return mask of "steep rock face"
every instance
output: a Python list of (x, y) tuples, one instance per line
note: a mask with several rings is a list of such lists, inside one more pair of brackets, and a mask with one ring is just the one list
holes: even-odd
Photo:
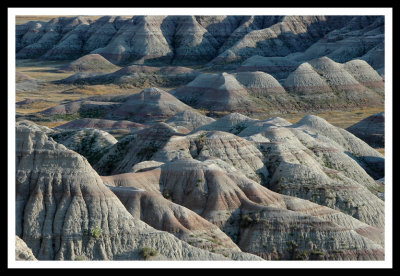
[(82, 18), (77, 17), (73, 22), (76, 26), (65, 34), (63, 34), (61, 38), (54, 47), (50, 49), (42, 56), (44, 59), (48, 59), (52, 60), (56, 59), (63, 60), (77, 59), (84, 54), (83, 50), (84, 44), (88, 31), (90, 27), (90, 19)]
[(160, 194), (173, 202), (190, 209), (220, 228), (232, 238), (243, 251), (255, 254), (267, 259), (315, 259), (319, 253), (325, 259), (383, 259), (383, 251), (380, 245), (383, 240), (382, 229), (371, 227), (337, 211), (303, 200), (277, 194), (246, 178), (233, 167), (220, 160), (215, 159), (202, 162), (194, 160), (180, 160), (167, 163), (156, 169), (144, 172), (107, 176), (101, 178), (110, 185), (120, 187), (128, 187), (144, 190), (149, 193)]
[[(16, 58), (37, 58), (46, 56), (55, 59), (65, 59), (78, 58), (81, 53), (80, 51), (81, 41), (72, 41), (76, 39), (86, 31), (88, 26), (88, 18), (82, 17), (58, 17), (60, 18), (55, 18), (46, 23), (41, 22), (29, 23), (23, 35), (21, 34), (17, 36), (17, 51)], [(54, 49), (59, 44), (58, 49), (64, 48), (64, 52), (69, 52), (70, 56), (65, 56), (62, 52), (59, 56)], [(48, 55), (47, 52), (52, 52), (52, 55)]]
[(107, 45), (116, 33), (120, 27), (121, 22), (121, 18), (114, 16), (104, 16), (92, 23), (87, 32), (87, 37), (88, 37), (83, 46), (83, 51), (90, 53), (90, 52)]
[(37, 260), (33, 254), (32, 251), (20, 237), (16, 236), (15, 245), (15, 250), (16, 260), (19, 261), (33, 261)]
[(105, 47), (94, 50), (93, 53), (101, 54), (112, 62), (118, 64), (125, 64), (132, 62), (143, 63), (144, 60), (148, 60), (151, 62), (167, 62), (171, 60), (173, 52), (170, 45), (172, 36), (174, 31), (168, 19), (164, 16), (135, 16), (128, 20), (127, 20), (113, 37), (112, 39)]
[(353, 125), (347, 128), (346, 130), (353, 134), (367, 143), (371, 146), (376, 148), (380, 148), (384, 147), (385, 119), (384, 112), (372, 115)]
[(144, 259), (141, 255), (141, 248), (149, 247), (159, 252), (156, 257), (160, 259), (187, 260), (195, 259), (200, 260), (226, 259), (221, 255), (217, 255), (191, 246), (179, 240), (170, 234), (158, 231), (139, 220), (133, 218), (120, 201), (103, 183), (101, 179), (84, 158), (50, 139), (35, 127), (17, 124), (16, 147), (16, 234), (23, 239), (30, 248), (37, 259), (42, 260), (71, 260), (83, 258), (91, 260), (125, 260)]
[(173, 63), (183, 64), (204, 63), (208, 61), (217, 54), (217, 50), (218, 42), (204, 27), (199, 24), (194, 16), (181, 16), (177, 18), (175, 27), (174, 40), (175, 50)]
[(234, 44), (241, 40), (246, 34), (252, 31), (257, 30), (265, 29), (271, 26), (276, 23), (281, 22), (284, 18), (284, 16), (243, 16), (240, 20), (240, 24), (225, 41), (219, 49), (219, 54), (220, 54), (231, 48)]
[(111, 16), (105, 16), (94, 21), (87, 17), (60, 17), (47, 22), (33, 21), (17, 26), (16, 39), (17, 58), (31, 58), (64, 59), (78, 58), (89, 53), (102, 55), (115, 64), (167, 64), (204, 64), (211, 61), (211, 65), (223, 65), (230, 62), (240, 62), (255, 55), (269, 57), (274, 56), (283, 57), (296, 52), (305, 52), (304, 57), (298, 59), (302, 62), (328, 54), (334, 61), (345, 62), (363, 56), (367, 62), (372, 61), (375, 69), (382, 69), (382, 47), (384, 32), (384, 16), (378, 16), (137, 16), (127, 19)]
[(233, 75), (223, 72), (225, 73), (213, 74), (204, 73), (200, 75), (186, 86), (178, 88), (170, 92), (172, 94), (186, 103), (197, 108), (206, 108), (213, 111), (234, 111), (245, 110), (251, 108), (251, 102), (248, 98), (248, 93), (244, 87), (237, 81)]
[(118, 108), (107, 114), (106, 119), (126, 119), (137, 122), (154, 121), (166, 119), (176, 114), (187, 110), (191, 110), (192, 108), (188, 106), (170, 94), (158, 88), (148, 88), (137, 94), (131, 96)]
[(323, 36), (332, 28), (345, 25), (350, 18), (343, 17), (315, 16), (285, 16), (283, 20), (267, 28), (259, 30), (254, 30), (249, 32), (240, 40), (213, 60), (214, 63), (229, 62), (235, 62), (242, 61), (254, 55), (267, 56), (285, 56), (291, 53), (296, 52), (303, 51), (317, 41), (319, 37)]
[(227, 16), (223, 15), (219, 16), (195, 16), (196, 21), (212, 35), (219, 45), (225, 44), (228, 39), (231, 38), (232, 34), (242, 23), (244, 16)]

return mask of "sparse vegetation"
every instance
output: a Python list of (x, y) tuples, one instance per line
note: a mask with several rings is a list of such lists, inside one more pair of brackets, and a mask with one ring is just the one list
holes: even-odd
[(83, 255), (79, 255), (75, 257), (74, 260), (77, 261), (83, 261), (87, 260), (85, 256)]
[(102, 235), (102, 228), (101, 230), (100, 226), (96, 226), (90, 229), (90, 234), (92, 237), (96, 239), (101, 237)]
[(141, 250), (141, 254), (144, 259), (147, 260), (151, 258), (152, 257), (156, 256), (158, 253), (158, 251), (154, 249), (147, 247), (143, 247)]
[(143, 148), (138, 152), (137, 151), (137, 156), (144, 160), (146, 160), (150, 159), (153, 155), (155, 153), (159, 150), (159, 146), (156, 145), (156, 143), (152, 142), (151, 143), (147, 145), (147, 146)]

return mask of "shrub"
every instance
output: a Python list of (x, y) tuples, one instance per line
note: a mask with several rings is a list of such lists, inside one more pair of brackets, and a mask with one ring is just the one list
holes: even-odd
[(99, 238), (102, 234), (102, 229), (98, 226), (95, 227), (91, 229), (90, 228), (90, 233), (92, 237), (97, 238)]
[(76, 261), (82, 261), (86, 260), (86, 257), (84, 255), (81, 255), (77, 256), (73, 259)]
[(151, 248), (147, 247), (143, 247), (141, 250), (141, 253), (144, 259), (146, 259), (146, 260), (153, 256), (155, 256), (159, 253), (157, 251)]

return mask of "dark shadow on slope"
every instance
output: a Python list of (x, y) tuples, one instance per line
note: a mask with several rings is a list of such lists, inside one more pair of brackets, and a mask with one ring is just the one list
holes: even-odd
[(345, 151), (345, 153), (359, 164), (373, 179), (377, 180), (384, 177), (385, 171), (385, 159), (380, 157), (372, 156), (356, 156), (347, 151)]

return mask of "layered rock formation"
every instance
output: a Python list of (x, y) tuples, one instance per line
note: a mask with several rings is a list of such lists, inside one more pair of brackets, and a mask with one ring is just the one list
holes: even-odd
[(40, 129), (33, 124), (29, 126), (17, 124), (16, 157), (16, 234), (23, 239), (32, 250), (35, 257), (40, 260), (74, 260), (78, 259), (99, 260), (128, 260), (143, 259), (146, 247), (152, 250), (152, 259), (193, 260), (222, 260), (226, 258), (221, 255), (215, 254), (193, 247), (188, 244), (165, 232), (158, 231), (132, 216), (111, 190), (104, 185), (101, 179), (91, 167), (85, 158), (48, 138)]
[(174, 135), (183, 135), (178, 133), (176, 129), (165, 123), (159, 123), (139, 131), (133, 134), (126, 136), (113, 146), (94, 166), (94, 167), (100, 174), (105, 175), (128, 172), (131, 172), (137, 163), (151, 159), (156, 152), (162, 147), (163, 147), (170, 137)]
[(189, 130), (190, 131), (192, 130), (211, 123), (215, 121), (215, 119), (205, 116), (197, 112), (192, 111), (190, 110), (186, 110), (171, 117), (167, 120), (165, 122), (170, 125), (174, 127), (183, 127)]
[[(144, 194), (157, 194), (175, 203), (190, 209), (221, 229), (244, 251), (261, 256), (266, 259), (296, 259), (300, 260), (315, 259), (334, 259), (338, 260), (355, 259), (381, 259), (383, 255), (382, 245), (383, 238), (381, 229), (369, 226), (335, 210), (320, 206), (311, 202), (277, 194), (249, 179), (221, 160), (216, 159), (203, 162), (192, 160), (181, 160), (170, 162), (158, 168), (143, 172), (122, 174), (102, 177), (103, 181), (112, 186), (135, 189), (139, 190)], [(145, 216), (146, 210), (154, 207), (140, 207), (136, 205), (131, 207), (138, 215)], [(215, 243), (223, 245), (218, 236), (219, 231), (215, 231)], [(157, 213), (165, 209), (158, 208)], [(174, 212), (176, 218), (180, 213)], [(128, 196), (121, 195), (127, 200)], [(167, 227), (171, 224), (168, 219)], [(198, 241), (202, 237), (197, 236)], [(143, 204), (148, 201), (142, 200)]]
[(205, 73), (200, 75), (187, 85), (176, 89), (170, 92), (172, 94), (184, 102), (194, 107), (200, 108), (204, 108), (215, 111), (245, 111), (251, 109), (252, 104), (248, 96), (247, 90), (237, 81), (233, 75), (225, 72), (224, 73), (212, 74)]
[[(196, 129), (190, 134), (184, 135), (165, 123), (160, 123), (127, 136), (114, 144), (94, 166), (103, 176), (99, 177), (83, 157), (48, 138), (40, 127), (26, 121), (17, 124), (17, 235), (23, 238), (37, 259), (143, 259), (142, 249), (148, 247), (157, 250), (154, 259), (209, 259), (258, 260), (255, 254), (267, 260), (286, 259), (309, 260), (380, 260), (384, 258), (384, 203), (376, 192), (380, 184), (368, 175), (363, 167), (371, 166), (368, 157), (380, 155), (359, 139), (315, 116), (307, 116), (294, 125), (282, 119), (248, 120), (238, 113), (219, 119), (225, 123), (210, 122), (208, 131)], [(216, 130), (219, 126), (226, 129), (227, 125), (235, 134)], [(242, 123), (240, 132), (234, 127)]]
[(180, 66), (169, 66), (159, 67), (140, 65), (131, 65), (112, 73), (102, 74), (84, 74), (78, 73), (65, 79), (58, 81), (60, 83), (87, 84), (107, 84), (111, 83), (126, 87), (131, 86), (137, 87), (156, 86), (161, 86), (165, 87), (172, 86), (176, 86), (188, 83), (194, 79), (199, 74), (196, 70)]
[(281, 85), (275, 78), (268, 74), (260, 71), (254, 72), (242, 72), (234, 74), (236, 79), (253, 95), (260, 96), (267, 96), (270, 94), (280, 94), (285, 93), (285, 89)]
[(303, 61), (326, 56), (337, 62), (343, 63), (355, 59), (360, 58), (368, 62), (376, 70), (382, 70), (384, 66), (384, 59), (382, 51), (382, 45), (384, 42), (384, 17), (380, 16), (358, 16), (360, 17), (347, 18), (351, 20), (348, 23), (337, 29), (330, 32), (306, 50), (298, 59)]
[(17, 58), (75, 59), (87, 54), (100, 54), (115, 64), (127, 64), (131, 63), (142, 64), (204, 64), (211, 61), (212, 66), (234, 62), (241, 62), (255, 55), (270, 57), (283, 57), (296, 52), (304, 52), (308, 60), (328, 54), (334, 61), (345, 62), (361, 56), (368, 62), (372, 62), (377, 66), (381, 66), (382, 58), (379, 57), (379, 46), (383, 41), (384, 16), (134, 16), (128, 20), (113, 16), (106, 16), (96, 20), (81, 16), (77, 17), (59, 17), (48, 22), (32, 21), (16, 27), (16, 46)]
[(184, 102), (196, 108), (203, 108), (213, 111), (223, 111), (238, 112), (247, 114), (260, 113), (278, 114), (290, 111), (308, 110), (320, 110), (382, 105), (384, 101), (384, 80), (372, 67), (362, 60), (354, 60), (341, 64), (325, 56), (301, 64), (284, 78), (279, 81), (270, 74), (260, 71), (252, 71), (246, 72), (239, 70), (235, 73), (219, 73), (215, 74), (203, 73), (186, 85), (170, 91), (171, 93)]
[(105, 117), (107, 119), (130, 120), (138, 123), (155, 121), (167, 119), (178, 113), (188, 110), (192, 110), (192, 108), (179, 100), (172, 95), (160, 89), (154, 87), (146, 89), (139, 93), (129, 96), (120, 106), (108, 113)]
[(67, 65), (60, 68), (60, 70), (78, 72), (104, 72), (115, 71), (119, 69), (119, 67), (113, 64), (99, 54), (90, 54), (83, 56)]

